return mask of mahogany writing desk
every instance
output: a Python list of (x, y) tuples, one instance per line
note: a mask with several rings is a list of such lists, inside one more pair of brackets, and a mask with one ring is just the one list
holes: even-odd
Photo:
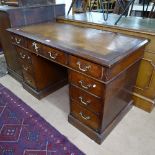
[(42, 23), (40, 24), (17, 28), (13, 28), (8, 30), (11, 34), (12, 43), (16, 48), (23, 71), (24, 80), (23, 83), (24, 88), (37, 97), (40, 98), (61, 87), (66, 84), (68, 78), (69, 85), (70, 107), (69, 122), (86, 134), (91, 138), (98, 143), (101, 143), (108, 134), (130, 108), (133, 102), (131, 93), (133, 89), (135, 82), (140, 61), (143, 55), (144, 47), (147, 44), (148, 40), (120, 34), (88, 28), (86, 28), (60, 23)]

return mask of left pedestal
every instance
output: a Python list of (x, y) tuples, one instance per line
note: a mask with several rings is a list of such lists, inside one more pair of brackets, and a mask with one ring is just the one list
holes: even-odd
[(45, 59), (24, 49), (17, 46), (16, 47), (16, 48), (18, 55), (21, 67), (22, 67), (23, 80), (22, 84), (25, 89), (34, 96), (39, 99), (40, 99), (48, 95), (52, 92), (60, 88), (66, 84), (67, 82), (67, 72), (65, 68), (52, 62)]

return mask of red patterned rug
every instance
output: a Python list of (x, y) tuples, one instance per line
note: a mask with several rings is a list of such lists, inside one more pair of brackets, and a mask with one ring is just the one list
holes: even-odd
[(48, 123), (37, 113), (33, 110), (20, 99), (16, 96), (9, 90), (0, 84), (0, 155), (81, 155), (85, 154), (83, 153), (75, 146), (64, 136)]

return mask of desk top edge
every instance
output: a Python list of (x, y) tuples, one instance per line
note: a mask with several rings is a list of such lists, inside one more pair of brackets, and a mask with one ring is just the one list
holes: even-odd
[[(148, 39), (142, 38), (139, 37), (139, 38), (126, 35), (124, 35), (117, 33), (110, 32), (110, 33), (118, 35), (120, 35), (137, 39), (139, 40), (139, 43), (135, 46), (134, 46), (129, 50), (128, 50), (124, 53), (121, 55), (119, 55), (110, 60), (104, 59), (101, 55), (96, 53), (91, 53), (93, 52), (83, 49), (78, 49), (71, 46), (65, 47), (67, 46), (63, 45), (56, 41), (52, 40), (51, 39), (49, 43), (47, 40), (50, 39), (42, 36), (41, 38), (40, 36), (38, 37), (33, 34), (29, 33), (25, 31), (23, 31), (23, 28), (25, 28), (30, 27), (28, 26), (24, 26), (24, 27), (14, 28), (10, 28), (6, 30), (8, 31), (18, 35), (34, 40), (42, 44), (44, 44), (51, 47), (61, 50), (65, 52), (73, 55), (78, 56), (96, 63), (102, 65), (106, 67), (110, 67), (112, 66), (135, 51), (144, 46), (149, 42)], [(61, 23), (53, 22), (49, 22), (45, 23), (41, 23), (41, 25), (48, 24), (52, 24), (57, 23), (55, 24), (59, 24)], [(75, 26), (71, 25), (72, 27), (81, 27), (79, 26)], [(40, 24), (35, 24), (34, 27)], [(92, 29), (98, 31), (100, 30)], [(90, 30), (93, 28), (89, 28)], [(106, 32), (108, 31), (104, 31), (102, 32)], [(70, 25), (71, 24), (68, 24), (66, 25)], [(31, 24), (30, 26), (31, 27)]]

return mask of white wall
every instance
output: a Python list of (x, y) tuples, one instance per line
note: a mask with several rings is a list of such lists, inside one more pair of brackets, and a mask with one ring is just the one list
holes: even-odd
[(61, 3), (66, 4), (66, 12), (68, 12), (70, 4), (71, 4), (72, 0), (56, 0), (56, 4), (63, 4)]

